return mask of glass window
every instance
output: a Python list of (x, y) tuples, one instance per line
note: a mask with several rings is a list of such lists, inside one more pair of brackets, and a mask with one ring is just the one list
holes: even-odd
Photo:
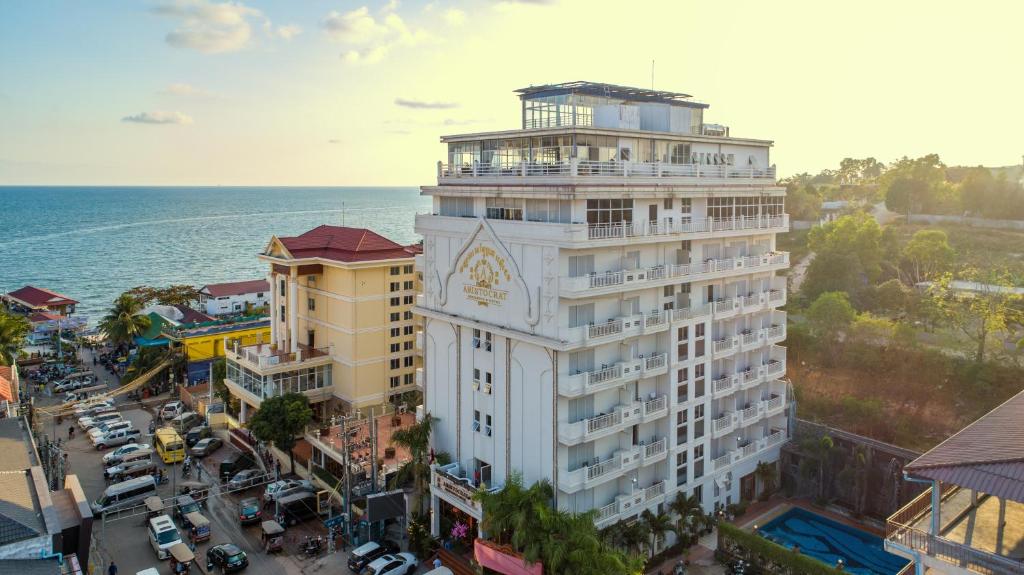
[(488, 219), (509, 220), (522, 220), (524, 200), (520, 198), (508, 198), (488, 197), (486, 200), (486, 216)]
[(528, 199), (525, 201), (526, 215), (525, 220), (536, 222), (571, 223), (571, 201), (565, 200)]
[(467, 197), (454, 197), (442, 196), (439, 201), (440, 215), (454, 217), (474, 217), (473, 198)]
[(592, 225), (597, 224), (615, 224), (633, 221), (633, 199), (608, 198), (610, 199), (587, 199), (587, 222)]

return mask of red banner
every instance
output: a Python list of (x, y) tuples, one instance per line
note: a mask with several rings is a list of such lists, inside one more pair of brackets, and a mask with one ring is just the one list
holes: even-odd
[(480, 539), (476, 539), (474, 543), (474, 559), (482, 566), (506, 575), (543, 575), (543, 568), (540, 562), (528, 566), (524, 560), (510, 549), (501, 547), (491, 542)]

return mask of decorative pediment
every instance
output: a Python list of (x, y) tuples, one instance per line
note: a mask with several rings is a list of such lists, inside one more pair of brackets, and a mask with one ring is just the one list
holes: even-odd
[[(483, 218), (478, 218), (476, 227), (466, 239), (453, 259), (447, 272), (440, 284), (440, 305), (446, 305), (450, 292), (451, 277), (457, 273), (466, 274), (472, 280), (472, 284), (463, 286), (463, 290), (468, 298), (483, 306), (498, 305), (503, 303), (508, 294), (504, 286), (516, 286), (522, 293), (526, 307), (524, 319), (528, 325), (534, 326), (539, 322), (540, 316), (538, 303), (530, 292), (517, 264), (490, 224)], [(478, 240), (486, 240), (493, 244), (493, 249), (478, 243)]]
[(283, 259), (293, 259), (292, 255), (278, 238), (277, 236), (272, 236), (272, 237), (265, 248), (263, 252), (264, 255)]

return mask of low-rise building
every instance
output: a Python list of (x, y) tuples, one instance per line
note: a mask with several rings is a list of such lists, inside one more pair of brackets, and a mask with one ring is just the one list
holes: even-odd
[(0, 365), (0, 409), (9, 417), (13, 415), (20, 397), (20, 384), (16, 364), (11, 366), (4, 366)]
[(1021, 392), (903, 468), (908, 480), (931, 484), (927, 490), (888, 518), (885, 543), (886, 550), (911, 559), (913, 573), (944, 575), (993, 574), (1024, 575), (1024, 392)]
[(200, 289), (199, 307), (207, 314), (215, 316), (247, 313), (251, 310), (265, 307), (269, 301), (269, 285), (265, 278), (245, 281), (214, 284), (207, 284)]
[(0, 295), (0, 299), (9, 310), (29, 314), (33, 312), (51, 312), (65, 316), (74, 313), (75, 307), (79, 302), (69, 297), (47, 289), (27, 285), (9, 293)]

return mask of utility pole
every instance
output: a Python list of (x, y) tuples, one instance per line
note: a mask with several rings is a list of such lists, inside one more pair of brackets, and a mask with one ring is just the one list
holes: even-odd
[(378, 462), (377, 451), (377, 421), (375, 415), (375, 410), (371, 408), (369, 427), (369, 431), (371, 443), (371, 450), (370, 454), (371, 464), (371, 493), (376, 493), (378, 489), (378, 471), (377, 466)]
[(345, 495), (344, 499), (345, 515), (344, 523), (345, 527), (345, 536), (349, 543), (352, 543), (351, 522), (351, 469), (350, 450), (348, 440), (348, 417), (343, 415), (341, 418), (342, 422), (341, 427), (341, 432), (343, 447), (343, 458), (345, 466)]

